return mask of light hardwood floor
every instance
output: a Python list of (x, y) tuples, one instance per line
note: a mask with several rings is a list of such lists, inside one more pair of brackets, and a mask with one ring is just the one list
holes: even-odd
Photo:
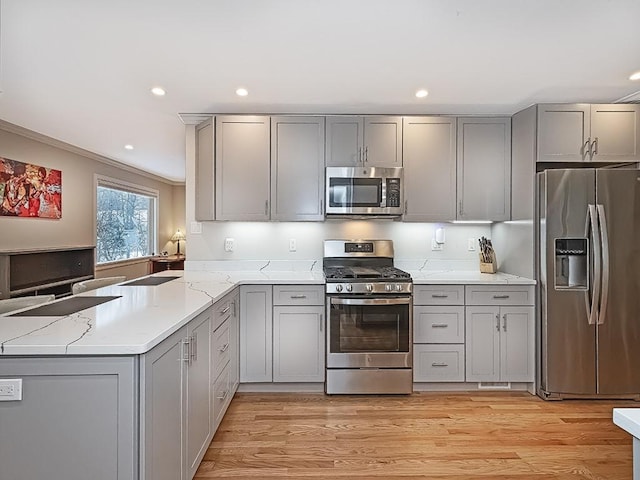
[(465, 480), (472, 478), (500, 480), (542, 480), (577, 479), (632, 480), (632, 438), (612, 423), (612, 408), (640, 406), (632, 401), (576, 401), (547, 402), (526, 393), (469, 393), (417, 393), (410, 396), (326, 396), (322, 394), (236, 394), (195, 477), (200, 480), (208, 478), (235, 478), (337, 479), (346, 478)]

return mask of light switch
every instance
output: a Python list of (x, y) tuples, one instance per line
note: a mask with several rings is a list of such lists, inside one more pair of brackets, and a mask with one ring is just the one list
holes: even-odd
[(289, 251), (292, 252), (296, 252), (297, 248), (297, 242), (295, 238), (293, 238), (289, 240)]

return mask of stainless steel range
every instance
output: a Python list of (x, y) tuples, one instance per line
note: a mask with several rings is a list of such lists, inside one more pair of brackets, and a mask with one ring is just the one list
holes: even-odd
[(327, 365), (325, 389), (327, 394), (412, 394), (412, 280), (409, 274), (393, 266), (393, 244), (391, 240), (325, 240), (323, 265), (326, 282), (327, 334)]

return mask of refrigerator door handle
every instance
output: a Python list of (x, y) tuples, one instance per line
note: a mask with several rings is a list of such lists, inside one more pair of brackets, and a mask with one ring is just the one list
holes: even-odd
[(589, 204), (585, 230), (585, 236), (589, 237), (593, 245), (594, 264), (594, 278), (592, 294), (590, 297), (590, 290), (585, 290), (585, 303), (588, 314), (588, 325), (595, 325), (597, 322), (599, 301), (600, 297), (601, 259), (601, 242), (598, 222), (597, 219), (597, 210), (595, 205)]
[(600, 235), (602, 246), (602, 290), (600, 302), (598, 319), (597, 324), (601, 325), (605, 323), (607, 306), (608, 302), (609, 288), (610, 261), (609, 256), (609, 243), (606, 216), (603, 204), (598, 204), (597, 207)]

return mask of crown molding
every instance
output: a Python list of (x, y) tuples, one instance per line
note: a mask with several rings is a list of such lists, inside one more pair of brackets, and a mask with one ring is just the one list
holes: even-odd
[(12, 133), (58, 148), (117, 168), (132, 173), (160, 182), (174, 186), (184, 186), (185, 182), (174, 181), (146, 171), (126, 164), (114, 159), (95, 153), (65, 142), (25, 128), (0, 119), (0, 129)]
[(198, 113), (200, 114), (192, 113), (179, 113), (178, 115), (179, 117), (185, 125), (197, 125), (205, 121), (213, 118), (214, 114), (206, 114)]

